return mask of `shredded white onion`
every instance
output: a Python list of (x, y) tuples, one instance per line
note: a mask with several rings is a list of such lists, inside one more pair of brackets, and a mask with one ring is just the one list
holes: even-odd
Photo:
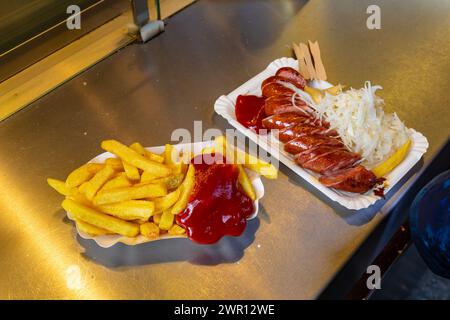
[(372, 168), (389, 157), (409, 139), (408, 129), (398, 117), (396, 113), (389, 114), (385, 114), (383, 110), (384, 100), (374, 93), (383, 87), (379, 86), (372, 86), (368, 80), (364, 87), (357, 90), (352, 88), (336, 95), (326, 94), (319, 103), (315, 103), (311, 96), (304, 91), (285, 81), (283, 85), (292, 90), (308, 105), (315, 110), (315, 116), (321, 120), (325, 120), (330, 123), (330, 129), (335, 129), (338, 133), (344, 144), (352, 151), (361, 155), (363, 164), (368, 168)]
[(283, 81), (279, 81), (280, 85), (281, 84), (294, 92), (292, 100), (295, 107), (296, 106), (294, 96), (298, 95), (300, 99), (304, 101), (307, 105), (316, 110), (316, 105), (314, 101), (310, 95), (304, 91), (298, 88), (294, 85), (291, 83)]
[(408, 140), (409, 136), (407, 128), (395, 113), (387, 114), (383, 111), (384, 100), (375, 94), (378, 89), (382, 89), (382, 86), (372, 86), (368, 80), (364, 87), (358, 90), (354, 89), (350, 89), (337, 95), (333, 95), (326, 93), (320, 103), (314, 106), (317, 112), (329, 122), (331, 127), (336, 130), (346, 146), (351, 150), (361, 155), (364, 160), (364, 165), (370, 168), (385, 160)]

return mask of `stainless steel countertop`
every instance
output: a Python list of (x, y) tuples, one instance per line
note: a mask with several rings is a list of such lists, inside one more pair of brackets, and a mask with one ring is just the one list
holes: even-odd
[(269, 62), (279, 57), (292, 55), (288, 46), (294, 41), (319, 40), (330, 81), (361, 87), (367, 79), (382, 85), (388, 111), (395, 110), (406, 123), (427, 136), (431, 145), (424, 161), (429, 159), (449, 135), (450, 41), (450, 3), (444, 0), (377, 1), (382, 11), (382, 30), (366, 29), (366, 7), (374, 1), (199, 1), (167, 21), (166, 32), (144, 45), (136, 44), (123, 49), (6, 120), (0, 123), (0, 261), (0, 298), (216, 298), (270, 299), (281, 298), (315, 298), (379, 222), (402, 190), (386, 202), (356, 213), (342, 209), (326, 199), (283, 166), (278, 180), (264, 180), (266, 192), (258, 219), (252, 221), (241, 238), (227, 238), (212, 246), (201, 246), (184, 239), (171, 240), (132, 247), (121, 245), (102, 250), (92, 242), (76, 237), (75, 230), (60, 208), (62, 198), (46, 185), (45, 177), (64, 178), (74, 168), (101, 152), (99, 144), (102, 139), (115, 138), (128, 143), (137, 140), (148, 146), (159, 145), (169, 142), (171, 132), (177, 128), (193, 129), (193, 120), (202, 120), (204, 127), (228, 128), (226, 122), (213, 113), (213, 103), (218, 96), (229, 92), (266, 67)]

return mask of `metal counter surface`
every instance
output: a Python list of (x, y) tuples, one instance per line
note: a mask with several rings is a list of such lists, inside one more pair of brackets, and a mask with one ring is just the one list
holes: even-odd
[(76, 237), (75, 230), (60, 208), (62, 197), (46, 185), (45, 177), (63, 178), (73, 169), (103, 151), (98, 147), (102, 139), (115, 138), (128, 143), (138, 140), (148, 147), (169, 143), (171, 132), (177, 128), (193, 129), (193, 120), (202, 120), (204, 128), (229, 128), (226, 122), (213, 113), (213, 103), (218, 96), (229, 92), (262, 70), (275, 58), (292, 55), (288, 46), (294, 41), (319, 40), (330, 81), (360, 87), (368, 79), (385, 87), (381, 94), (385, 99), (387, 112), (395, 110), (407, 125), (423, 133), (429, 139), (430, 147), (425, 157), (426, 162), (448, 137), (450, 113), (449, 105), (450, 5), (449, 1), (376, 1), (382, 11), (382, 30), (366, 29), (366, 8), (372, 1), (200, 1), (167, 20), (166, 32), (144, 45), (136, 44), (123, 49), (6, 120), (0, 124), (0, 298), (80, 298), (85, 299), (136, 298), (194, 298), (291, 299), (316, 297), (377, 225), (402, 191), (366, 210), (351, 213), (328, 200), (283, 166), (278, 180), (264, 180), (266, 191), (258, 219), (251, 221), (243, 236), (236, 238), (229, 237), (212, 246), (196, 245), (185, 239), (167, 240), (134, 247), (118, 246), (102, 250), (92, 242)]

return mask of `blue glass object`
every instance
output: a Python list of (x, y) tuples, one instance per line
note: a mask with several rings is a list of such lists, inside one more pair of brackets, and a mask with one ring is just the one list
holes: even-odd
[(450, 169), (437, 176), (430, 182), (418, 193), (413, 202), (410, 211), (410, 221), (412, 238), (421, 256), (430, 269), (436, 274), (446, 278), (450, 278)]

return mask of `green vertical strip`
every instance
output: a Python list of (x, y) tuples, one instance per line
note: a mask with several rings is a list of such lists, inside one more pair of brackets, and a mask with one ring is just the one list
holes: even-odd
[(159, 0), (155, 0), (155, 3), (157, 11), (157, 20), (161, 20), (161, 15), (160, 2)]

